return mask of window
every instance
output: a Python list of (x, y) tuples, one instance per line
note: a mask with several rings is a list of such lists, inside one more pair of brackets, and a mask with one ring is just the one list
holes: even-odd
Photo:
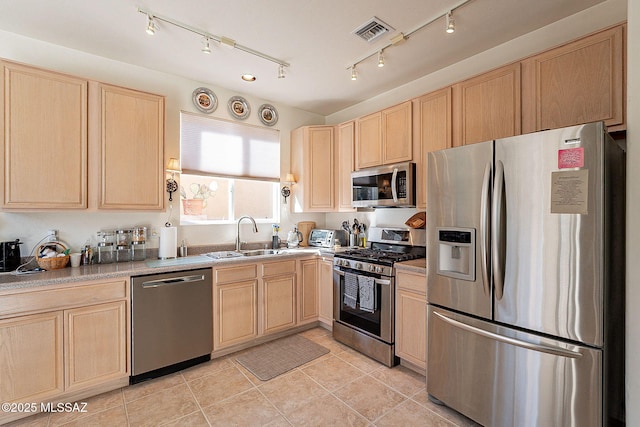
[(279, 202), (280, 154), (279, 131), (262, 127), (243, 124), (182, 112), (181, 117), (181, 155), (182, 173), (180, 178), (181, 224), (195, 224), (235, 222), (241, 215), (250, 215), (256, 219), (266, 222), (279, 222)]

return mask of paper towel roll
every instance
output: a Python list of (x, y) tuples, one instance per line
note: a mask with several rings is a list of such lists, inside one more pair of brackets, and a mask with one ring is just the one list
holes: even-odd
[(161, 227), (160, 232), (159, 248), (158, 257), (161, 259), (176, 258), (177, 254), (177, 227)]

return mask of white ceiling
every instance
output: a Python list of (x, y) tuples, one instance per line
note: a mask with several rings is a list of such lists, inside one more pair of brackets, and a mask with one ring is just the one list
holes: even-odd
[[(329, 115), (507, 41), (599, 3), (605, 0), (472, 0), (455, 11), (456, 33), (445, 34), (443, 13), (463, 2), (455, 0), (220, 0), (0, 0), (0, 29), (97, 55), (184, 77), (323, 115)], [(155, 37), (145, 34), (146, 16), (138, 12), (139, 7), (213, 34), (233, 39), (238, 43), (291, 64), (284, 79), (277, 79), (277, 64), (213, 42), (211, 55), (202, 54), (200, 36), (161, 22)], [(391, 37), (399, 32), (407, 33), (436, 18), (434, 23), (417, 32), (404, 43), (393, 46), (385, 51), (386, 67), (378, 68), (376, 55), (357, 66), (359, 80), (351, 81), (348, 66), (388, 45)], [(395, 28), (394, 32), (369, 43), (351, 33), (374, 15)], [(253, 83), (242, 82), (240, 75), (248, 72), (258, 76)]]

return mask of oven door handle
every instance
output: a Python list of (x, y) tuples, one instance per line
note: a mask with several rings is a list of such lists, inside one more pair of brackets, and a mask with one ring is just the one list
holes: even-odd
[[(385, 286), (390, 286), (391, 284), (391, 280), (386, 280), (382, 279), (374, 278), (374, 283), (379, 284)], [(334, 269), (334, 272), (341, 276), (343, 276), (346, 274), (342, 271), (337, 269)], [(356, 274), (357, 276), (361, 276), (370, 277), (370, 276)]]

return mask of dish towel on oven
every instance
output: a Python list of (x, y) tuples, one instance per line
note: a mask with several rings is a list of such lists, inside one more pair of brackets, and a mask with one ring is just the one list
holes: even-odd
[(345, 305), (355, 310), (358, 293), (358, 276), (352, 273), (345, 273), (344, 296), (343, 300)]
[(375, 283), (374, 278), (366, 276), (358, 276), (358, 282), (360, 305), (360, 310), (369, 312), (373, 313), (375, 310), (376, 302)]

